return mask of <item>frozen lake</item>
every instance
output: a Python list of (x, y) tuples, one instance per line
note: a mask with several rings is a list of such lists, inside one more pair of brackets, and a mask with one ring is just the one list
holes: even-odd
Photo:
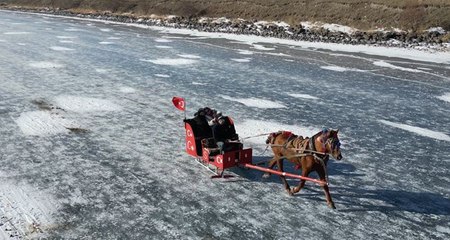
[[(283, 44), (246, 37), (194, 33), (158, 28), (141, 28), (112, 23), (0, 11), (0, 239), (46, 238), (51, 239), (446, 239), (450, 238), (450, 56), (400, 50), (406, 55), (390, 56), (398, 50), (381, 48), (358, 52), (359, 46), (348, 51), (319, 44), (301, 43)], [(210, 106), (234, 118), (238, 134), (243, 138), (284, 129), (309, 137), (325, 126), (340, 129), (343, 159), (329, 162), (330, 189), (337, 210), (327, 208), (322, 190), (312, 183), (306, 183), (306, 188), (291, 198), (286, 194), (278, 177), (261, 179), (262, 173), (250, 170), (232, 170), (241, 177), (232, 180), (210, 179), (210, 174), (184, 152), (183, 114), (175, 109), (170, 101), (173, 96), (183, 96), (187, 101), (187, 113), (190, 117), (199, 107)], [(253, 148), (256, 162), (270, 158), (270, 152), (265, 152), (265, 137), (245, 139), (245, 145)], [(287, 169), (292, 172), (294, 167), (288, 164)]]

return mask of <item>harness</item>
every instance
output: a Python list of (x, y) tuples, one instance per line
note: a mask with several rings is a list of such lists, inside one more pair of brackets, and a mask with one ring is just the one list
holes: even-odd
[[(286, 149), (290, 148), (295, 150), (296, 154), (292, 156), (284, 156), (283, 158), (287, 159), (294, 157), (300, 157), (302, 158), (308, 156), (313, 156), (314, 160), (321, 164), (325, 174), (325, 179), (328, 183), (328, 174), (325, 162), (329, 160), (329, 154), (327, 153), (318, 152), (315, 147), (315, 143), (316, 135), (310, 138), (303, 138), (302, 136), (298, 136), (289, 132), (288, 138), (284, 144), (279, 146), (273, 144), (276, 136), (280, 134), (288, 134), (284, 132), (276, 134), (272, 139), (269, 145), (273, 147), (275, 146), (282, 147)], [(301, 162), (296, 164), (295, 169), (297, 170), (301, 168)], [(299, 144), (298, 142), (297, 147), (294, 143), (296, 139), (300, 139)]]

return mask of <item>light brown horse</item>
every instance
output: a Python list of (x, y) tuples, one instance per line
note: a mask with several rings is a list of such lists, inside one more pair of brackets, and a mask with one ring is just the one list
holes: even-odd
[[(311, 172), (315, 171), (318, 173), (320, 180), (327, 182), (327, 171), (326, 166), (330, 155), (337, 160), (341, 160), (340, 142), (338, 136), (338, 130), (329, 130), (320, 132), (309, 138), (303, 138), (302, 136), (298, 136), (286, 131), (280, 131), (269, 135), (266, 143), (270, 145), (275, 156), (269, 161), (268, 167), (272, 169), (276, 163), (279, 171), (283, 171), (283, 160), (286, 159), (293, 163), (298, 167), (301, 167), (302, 172), (301, 176), (307, 177)], [(289, 195), (299, 192), (305, 186), (305, 180), (301, 180), (298, 186), (291, 189), (284, 176), (280, 176)], [(334, 209), (335, 207), (330, 194), (328, 185), (322, 185), (328, 206)], [(264, 177), (268, 177), (271, 174), (264, 174)]]

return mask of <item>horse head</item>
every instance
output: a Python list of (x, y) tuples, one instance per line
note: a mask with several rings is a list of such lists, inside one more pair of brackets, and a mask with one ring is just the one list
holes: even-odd
[(336, 129), (338, 130), (330, 130), (328, 134), (329, 134), (328, 138), (325, 145), (326, 145), (326, 149), (336, 160), (340, 160), (342, 159), (342, 155), (340, 149), (340, 145), (341, 145), (340, 141), (338, 137), (338, 131), (340, 130)]

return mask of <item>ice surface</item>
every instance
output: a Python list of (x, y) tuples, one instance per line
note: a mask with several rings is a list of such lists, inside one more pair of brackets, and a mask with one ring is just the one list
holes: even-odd
[(235, 98), (228, 96), (222, 95), (218, 95), (221, 97), (227, 100), (234, 101), (241, 103), (249, 107), (262, 108), (285, 108), (287, 107), (278, 102), (268, 100), (264, 99), (254, 98)]
[[(352, 46), (300, 42), (241, 35), (200, 33), (186, 30), (172, 34), (165, 28), (156, 28), (143, 25), (138, 28), (91, 19), (47, 16), (45, 23), (42, 15), (0, 11), (1, 48), (0, 53), (0, 186), (0, 239), (9, 238), (10, 218), (20, 230), (31, 217), (44, 219), (41, 230), (30, 235), (20, 231), (17, 239), (228, 239), (347, 239), (449, 239), (450, 200), (448, 169), (450, 123), (447, 97), (450, 82), (444, 79), (450, 68), (446, 54), (423, 54), (418, 51)], [(199, 107), (210, 106), (233, 118), (238, 133), (246, 147), (253, 148), (253, 160), (264, 166), (273, 155), (264, 142), (271, 131), (286, 130), (305, 136), (312, 136), (324, 126), (340, 129), (344, 160), (328, 162), (329, 185), (337, 210), (327, 208), (322, 188), (309, 182), (299, 194), (289, 197), (277, 175), (263, 180), (261, 172), (240, 168), (231, 169), (227, 172), (238, 177), (227, 179), (211, 179), (208, 171), (184, 152), (184, 113), (173, 108), (172, 96), (184, 96), (188, 106), (186, 117), (190, 118)], [(64, 35), (64, 29), (79, 29), (66, 35), (76, 36), (76, 51), (66, 52), (52, 51), (47, 48), (66, 38), (54, 37)], [(379, 61), (424, 72), (396, 70), (372, 64)], [(109, 47), (97, 44), (114, 35), (126, 40)], [(158, 38), (174, 39), (169, 50), (154, 47)], [(175, 65), (156, 64), (141, 60), (175, 59)], [(277, 50), (271, 51), (253, 49), (254, 42)], [(195, 60), (195, 64), (176, 66), (178, 59)], [(229, 59), (252, 58), (250, 64), (238, 64)], [(284, 166), (287, 172), (300, 173), (286, 160)], [(335, 66), (349, 70), (342, 73), (320, 67)], [(4, 199), (20, 199), (11, 207), (3, 204)], [(2, 34), (13, 31), (34, 33), (20, 36)], [(44, 67), (62, 64), (61, 68), (35, 68), (31, 63)], [(48, 202), (56, 208), (41, 207)], [(102, 32), (99, 28), (109, 28), (112, 32)], [(289, 180), (292, 187), (299, 181)], [(47, 99), (41, 103), (35, 99)]]

